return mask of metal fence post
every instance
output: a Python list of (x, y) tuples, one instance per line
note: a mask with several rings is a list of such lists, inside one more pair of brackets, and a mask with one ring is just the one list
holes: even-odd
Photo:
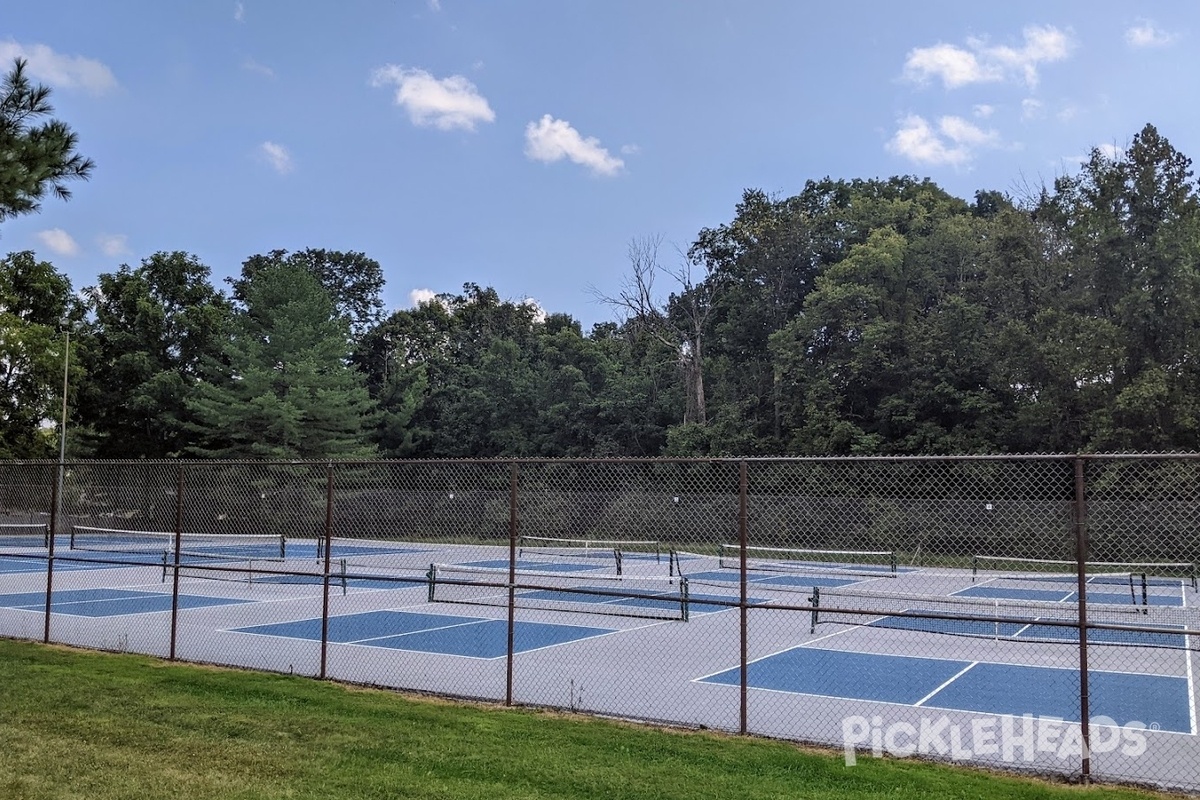
[(61, 462), (58, 466), (58, 475), (51, 483), (52, 498), (50, 517), (46, 574), (45, 613), (43, 637), (43, 642), (47, 644), (50, 642), (50, 634), (53, 576), (53, 567), (55, 552), (55, 543), (57, 532), (58, 511), (60, 503), (60, 492), (62, 466)]
[(175, 534), (172, 597), (172, 607), (170, 629), (169, 660), (176, 660), (179, 601), (181, 546), (183, 521), (184, 465), (181, 461), (178, 465), (176, 487), (174, 533)]
[(327, 661), (328, 647), (330, 571), (333, 529), (334, 499), (334, 467), (332, 461), (326, 465), (326, 487), (324, 533), (323, 595), (322, 602), (320, 659), (319, 678), (323, 680), (327, 677)]
[(506, 695), (505, 704), (509, 706), (513, 704), (514, 660), (515, 634), (515, 592), (518, 531), (519, 524), (518, 509), (519, 496), (518, 489), (518, 465), (516, 461), (510, 463), (509, 512), (509, 556), (506, 663)]
[(748, 733), (748, 567), (747, 558), (748, 536), (748, 464), (744, 460), (739, 463), (739, 532), (740, 568), (740, 692), (739, 731), (743, 734)]
[(1078, 605), (1079, 645), (1081, 731), (1083, 743), (1081, 766), (1081, 782), (1087, 784), (1090, 778), (1090, 730), (1089, 721), (1090, 711), (1088, 669), (1087, 590), (1086, 570), (1087, 563), (1087, 546), (1084, 458), (1077, 456), (1074, 461), (1074, 515)]

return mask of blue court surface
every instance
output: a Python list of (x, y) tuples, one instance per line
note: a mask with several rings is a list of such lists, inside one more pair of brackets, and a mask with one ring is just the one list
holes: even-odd
[[(1080, 721), (1078, 672), (1068, 669), (831, 650), (799, 646), (748, 664), (748, 686), (756, 689), (1000, 715), (1053, 717), (1068, 721)], [(1123, 725), (1136, 720), (1151, 728), (1194, 734), (1190, 710), (1188, 678), (1093, 670), (1088, 673), (1091, 716), (1108, 716)], [(704, 683), (740, 686), (740, 670), (735, 668), (698, 679)]]
[[(90, 617), (109, 617), (168, 611), (172, 609), (172, 595), (168, 592), (153, 592), (133, 590), (104, 588), (55, 591), (52, 595), (51, 612), (61, 614)], [(31, 611), (45, 611), (45, 592), (26, 592), (0, 595), (0, 606)], [(178, 609), (188, 609), (245, 603), (249, 600), (180, 594)]]
[[(508, 621), (461, 616), (394, 611), (376, 611), (328, 618), (328, 638), (333, 642), (483, 659), (503, 658), (507, 653)], [(611, 629), (581, 626), (517, 621), (514, 630), (514, 652), (525, 652), (612, 633)], [(239, 628), (234, 632), (320, 641), (322, 623), (318, 617), (296, 621)]]

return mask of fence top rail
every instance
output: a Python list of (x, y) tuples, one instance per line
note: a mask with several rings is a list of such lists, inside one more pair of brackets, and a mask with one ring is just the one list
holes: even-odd
[(565, 458), (545, 457), (438, 458), (424, 459), (294, 460), (118, 459), (77, 459), (60, 462), (52, 459), (24, 459), (0, 460), (0, 464), (15, 466), (62, 466), (66, 468), (117, 465), (210, 467), (215, 468), (240, 466), (303, 467), (352, 467), (437, 465), (441, 466), (470, 465), (508, 466), (513, 465), (572, 465), (611, 464), (615, 465), (694, 464), (733, 465), (743, 463), (773, 464), (802, 463), (869, 463), (1025, 462), (1110, 461), (1200, 461), (1200, 452), (1140, 452), (1135, 453), (1054, 453), (910, 455), (757, 456), (669, 457), (616, 457), (598, 458), (576, 457)]

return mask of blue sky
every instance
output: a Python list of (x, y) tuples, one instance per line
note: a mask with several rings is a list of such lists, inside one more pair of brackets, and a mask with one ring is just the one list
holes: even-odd
[(99, 275), (163, 250), (187, 250), (211, 267), (218, 283), (252, 254), (310, 247), (364, 252), (384, 266), (388, 310), (407, 307), (427, 292), (458, 292), (468, 280), (576, 317), (585, 326), (613, 317), (588, 288), (615, 295), (628, 268), (626, 250), (631, 240), (661, 235), (666, 266), (673, 266), (701, 228), (729, 222), (744, 188), (791, 196), (809, 179), (918, 175), (968, 200), (981, 188), (1024, 194), (1075, 168), (1092, 147), (1121, 148), (1149, 121), (1187, 156), (1200, 157), (1200, 5), (1190, 2), (927, 2), (760, 0), (349, 0), (340, 3), (281, 0), (76, 0), (4, 1), (0, 16), (0, 63), (24, 56), (35, 79), (52, 87), (56, 114), (79, 134), (79, 151), (97, 162), (91, 181), (74, 183), (71, 202), (46, 199), (41, 212), (0, 225), (0, 253), (32, 249), (83, 288)]

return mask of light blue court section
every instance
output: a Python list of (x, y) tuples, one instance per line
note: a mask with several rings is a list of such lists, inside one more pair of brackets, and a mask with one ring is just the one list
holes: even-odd
[[(1078, 673), (1066, 669), (838, 651), (800, 646), (748, 664), (748, 686), (758, 689), (1001, 715), (1035, 715), (1074, 721), (1080, 720)], [(1188, 678), (1090, 670), (1089, 674), (1090, 716), (1108, 716), (1122, 725), (1135, 721), (1176, 732), (1191, 733)], [(736, 668), (699, 679), (703, 682), (735, 686), (740, 685), (740, 670)]]
[[(1013, 587), (978, 585), (956, 592), (953, 596), (1049, 602), (1078, 603), (1078, 593), (1074, 591), (1046, 589), (1032, 589)], [(1143, 600), (1140, 589), (1132, 593), (1113, 591), (1103, 592), (1087, 592), (1087, 604), (1141, 605)], [(1158, 606), (1182, 606), (1184, 597), (1180, 594), (1147, 594), (1146, 604)]]
[[(544, 561), (522, 560), (518, 559), (516, 563), (516, 570), (543, 572), (575, 572), (590, 571), (598, 569), (605, 565), (594, 563), (579, 563), (552, 561)], [(461, 566), (489, 569), (500, 569), (507, 570), (510, 563), (508, 559), (492, 559), (462, 563)], [(610, 563), (615, 563), (615, 559), (610, 559)]]
[[(108, 617), (168, 611), (172, 609), (172, 595), (168, 593), (113, 589), (83, 589), (52, 592), (51, 613), (90, 617)], [(45, 611), (45, 592), (30, 592), (17, 594), (0, 595), (0, 606), (32, 611)], [(244, 603), (248, 600), (204, 596), (180, 595), (178, 599), (178, 608), (182, 610)]]
[[(864, 578), (838, 578), (830, 577), (749, 573), (748, 583), (767, 587), (772, 586), (803, 587), (840, 587), (862, 582)], [(712, 570), (685, 575), (688, 579), (726, 582), (737, 585), (740, 581), (740, 572), (736, 570)]]
[[(331, 642), (357, 644), (421, 652), (489, 659), (504, 657), (507, 653), (507, 621), (462, 616), (392, 611), (379, 611), (330, 617), (328, 638)], [(610, 633), (611, 629), (517, 621), (514, 630), (514, 652), (524, 652)], [(316, 618), (236, 629), (236, 632), (320, 641), (321, 636), (321, 619)]]

